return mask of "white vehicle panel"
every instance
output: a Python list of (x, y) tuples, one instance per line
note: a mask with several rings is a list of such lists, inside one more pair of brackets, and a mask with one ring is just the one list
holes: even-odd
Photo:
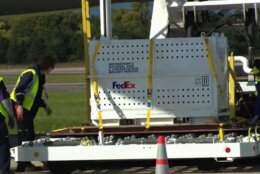
[[(156, 159), (157, 151), (157, 145), (155, 144), (153, 145), (118, 145), (96, 146), (65, 146), (47, 147), (43, 146), (27, 147), (17, 147), (13, 148), (15, 156), (14, 156), (16, 161), (55, 161), (78, 160), (128, 160), (151, 159)], [(259, 142), (248, 142), (246, 143), (226, 143), (204, 144), (167, 144), (166, 146), (168, 159), (174, 159), (197, 158), (228, 158), (251, 157), (259, 155), (260, 151), (260, 147)]]

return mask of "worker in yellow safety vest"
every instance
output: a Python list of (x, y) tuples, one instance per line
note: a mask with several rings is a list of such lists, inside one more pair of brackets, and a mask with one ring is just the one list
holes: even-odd
[(259, 120), (260, 116), (260, 62), (258, 59), (255, 64), (255, 65), (252, 70), (252, 73), (255, 77), (256, 83), (255, 87), (256, 85), (256, 100), (254, 112), (254, 116), (252, 120), (251, 121), (252, 124), (257, 124), (255, 123)]
[(11, 103), (10, 97), (3, 80), (3, 77), (0, 76), (0, 102), (1, 100), (0, 107), (0, 174), (9, 174), (14, 173), (10, 171), (10, 160), (9, 139), (7, 126), (5, 122), (7, 117), (9, 118), (8, 124), (11, 129), (12, 127), (13, 129), (15, 120), (14, 118), (14, 114), (12, 102)]
[[(51, 115), (51, 110), (45, 102), (43, 98), (42, 99), (42, 94), (44, 89), (45, 79), (45, 75), (50, 73), (54, 69), (55, 63), (55, 59), (51, 56), (43, 56), (39, 61), (37, 65), (33, 65), (22, 72), (18, 78), (17, 82), (11, 94), (11, 99), (14, 101), (15, 105), (18, 135), (18, 145), (22, 145), (22, 141), (33, 141), (35, 137), (34, 127), (34, 123), (33, 121), (38, 111), (39, 107), (43, 107), (47, 114), (47, 115)], [(18, 162), (17, 169), (16, 167), (16, 172), (33, 171), (38, 170), (29, 162)]]

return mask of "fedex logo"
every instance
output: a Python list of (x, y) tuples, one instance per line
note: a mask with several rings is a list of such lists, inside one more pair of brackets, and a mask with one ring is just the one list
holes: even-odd
[(130, 89), (135, 88), (135, 84), (128, 81), (126, 81), (122, 84), (115, 82), (113, 82), (113, 89), (116, 89), (114, 88), (119, 89)]

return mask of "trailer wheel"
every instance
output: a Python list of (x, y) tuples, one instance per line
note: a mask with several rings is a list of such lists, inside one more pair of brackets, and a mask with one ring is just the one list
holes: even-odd
[(207, 158), (205, 159), (196, 159), (196, 164), (197, 168), (201, 171), (213, 171), (217, 170), (218, 166), (218, 165), (215, 159), (211, 158)]
[(72, 162), (66, 161), (51, 161), (47, 162), (48, 167), (52, 174), (69, 174), (73, 172), (76, 168), (74, 166)]

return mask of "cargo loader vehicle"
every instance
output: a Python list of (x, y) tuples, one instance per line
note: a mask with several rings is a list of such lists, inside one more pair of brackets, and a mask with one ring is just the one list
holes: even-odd
[[(11, 150), (16, 161), (38, 161), (47, 162), (49, 168), (52, 173), (70, 173), (77, 169), (83, 169), (89, 161), (156, 160), (157, 137), (163, 134), (166, 138), (166, 146), (168, 159), (197, 159), (199, 170), (210, 170), (214, 168), (218, 162), (230, 162), (242, 158), (257, 158), (260, 154), (260, 138), (258, 126), (249, 123), (254, 115), (253, 111), (255, 100), (255, 82), (252, 68), (258, 60), (255, 55), (255, 40), (256, 34), (259, 29), (259, 12), (260, 4), (259, 0), (176, 1), (170, 0), (154, 0), (149, 38), (128, 40), (112, 39), (111, 0), (100, 0), (100, 27), (101, 36), (100, 40), (91, 40), (89, 6), (89, 0), (82, 0), (82, 12), (86, 69), (86, 86), (88, 114), (91, 120), (91, 124), (84, 124), (80, 127), (66, 128), (53, 131), (46, 136), (31, 142), (23, 142), (22, 146), (15, 147)], [(229, 49), (229, 37), (223, 32), (219, 32), (219, 28), (227, 28), (243, 35), (248, 44), (248, 56), (234, 55)], [(210, 20), (210, 14), (223, 14), (219, 21)]]

